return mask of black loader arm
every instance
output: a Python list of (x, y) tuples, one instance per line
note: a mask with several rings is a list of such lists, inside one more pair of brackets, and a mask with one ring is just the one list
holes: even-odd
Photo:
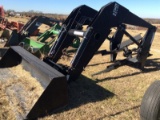
[(35, 16), (31, 18), (24, 26), (20, 31), (19, 33), (22, 35), (24, 34), (28, 34), (29, 35), (33, 33), (41, 24), (45, 24), (49, 26), (53, 26), (55, 22), (56, 23), (57, 23), (61, 22), (55, 19), (44, 16)]
[(57, 62), (62, 55), (62, 53), (63, 49), (69, 47), (69, 46), (73, 41), (75, 37), (76, 36), (73, 36), (69, 34), (68, 34), (70, 29), (74, 29), (81, 30), (84, 24), (85, 25), (89, 25), (95, 16), (97, 12), (97, 11), (85, 5), (81, 5), (83, 6), (80, 6), (74, 9), (70, 14), (65, 21), (62, 26), (62, 28), (57, 40), (53, 46), (52, 46), (50, 51), (49, 53), (49, 57), (55, 62)]
[[(73, 77), (73, 79), (78, 76), (80, 76), (78, 74), (83, 70), (92, 58), (101, 45), (108, 36), (110, 33), (110, 29), (113, 27), (119, 27), (119, 30), (121, 27), (121, 31), (125, 34), (129, 36), (124, 30), (124, 27), (120, 26), (123, 24), (127, 24), (144, 27), (148, 29), (141, 43), (137, 43), (139, 47), (137, 58), (137, 59), (141, 65), (142, 66), (143, 66), (148, 56), (150, 47), (155, 34), (156, 28), (150, 24), (132, 13), (127, 9), (115, 2), (111, 2), (113, 3), (110, 3), (101, 8), (101, 9), (96, 16), (92, 22), (89, 26), (84, 37), (84, 39), (75, 56), (73, 62), (72, 60), (71, 69), (71, 77)], [(132, 37), (131, 40), (133, 40)]]

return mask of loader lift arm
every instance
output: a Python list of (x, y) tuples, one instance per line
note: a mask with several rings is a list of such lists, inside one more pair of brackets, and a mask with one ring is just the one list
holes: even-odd
[[(62, 39), (63, 31), (59, 38), (57, 42), (62, 44), (57, 44), (53, 46), (50, 52), (49, 57), (45, 58), (44, 61), (52, 66), (56, 67), (57, 68), (61, 71), (66, 74), (69, 81), (77, 79), (83, 70), (87, 65), (94, 55), (106, 38), (109, 38), (109, 35), (111, 31), (111, 28), (116, 27), (117, 27), (117, 33), (111, 40), (112, 44), (111, 45), (111, 50), (113, 50), (116, 48), (118, 48), (118, 44), (121, 43), (121, 39), (123, 35), (124, 34), (128, 36), (136, 45), (137, 43), (138, 49), (137, 56), (134, 58), (130, 58), (130, 57), (126, 59), (133, 61), (135, 59), (136, 62), (140, 63), (140, 66), (143, 67), (148, 56), (149, 52), (154, 36), (156, 29), (156, 28), (147, 22), (132, 13), (127, 9), (119, 4), (115, 2), (112, 2), (102, 7), (93, 20), (89, 25), (86, 31), (77, 31), (77, 29), (72, 30), (72, 27), (70, 27), (66, 28), (69, 32), (71, 30), (70, 34), (67, 35), (68, 38), (74, 36), (79, 36), (80, 34), (76, 34), (80, 32), (82, 37), (83, 35), (83, 40), (80, 46), (77, 51), (77, 52), (72, 61), (70, 66), (67, 68), (65, 68), (57, 66), (58, 65), (53, 62), (57, 62), (61, 55), (61, 53), (60, 55), (63, 46), (64, 47), (66, 43), (62, 42), (66, 40), (64, 36)], [(124, 24), (128, 24), (147, 28), (147, 31), (143, 38), (141, 42), (137, 42), (125, 29)], [(112, 60), (116, 60), (116, 55), (112, 55)], [(65, 29), (64, 32), (68, 32)], [(70, 30), (68, 30), (68, 28), (70, 28)]]
[(52, 45), (51, 49), (49, 53), (50, 55), (49, 57), (55, 62), (57, 62), (60, 57), (62, 56), (62, 52), (64, 48), (68, 48), (71, 43), (72, 45), (73, 40), (77, 37), (69, 35), (68, 33), (70, 29), (74, 29), (81, 30), (83, 25), (89, 25), (97, 13), (97, 11), (85, 5), (82, 5), (78, 7), (73, 10), (70, 14), (65, 21), (62, 26), (62, 28), (57, 40), (53, 46)]
[(26, 23), (22, 29), (21, 28), (20, 34), (24, 34), (24, 32), (27, 32), (28, 34), (32, 34), (42, 23), (50, 26), (53, 26), (55, 22), (57, 23), (61, 22), (55, 19), (51, 18), (50, 18), (43, 16), (35, 16), (33, 17)]
[(45, 16), (35, 16), (33, 17), (23, 26), (21, 30), (17, 33), (17, 31), (13, 31), (9, 40), (7, 41), (9, 42), (6, 42), (5, 46), (18, 45), (24, 38), (29, 37), (32, 33), (38, 29), (38, 26), (39, 28), (41, 24), (45, 24), (49, 26), (53, 26), (55, 23), (59, 23), (60, 21), (57, 20), (52, 18), (49, 18)]

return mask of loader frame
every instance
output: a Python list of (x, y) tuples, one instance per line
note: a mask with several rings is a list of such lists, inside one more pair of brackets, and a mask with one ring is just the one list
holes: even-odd
[[(130, 11), (116, 2), (112, 2), (102, 7), (96, 15), (95, 17), (89, 25), (86, 31), (81, 31), (78, 29), (72, 29), (72, 25), (73, 25), (75, 21), (73, 20), (71, 25), (71, 21), (67, 20), (65, 22), (66, 25), (64, 26), (63, 27), (61, 34), (60, 34), (56, 44), (53, 45), (49, 53), (48, 57), (44, 58), (44, 61), (54, 67), (66, 74), (67, 78), (68, 81), (72, 80), (76, 80), (87, 65), (104, 41), (108, 38), (111, 42), (110, 47), (110, 52), (107, 53), (111, 55), (111, 61), (115, 61), (116, 60), (117, 52), (119, 51), (123, 35), (125, 35), (129, 37), (132, 42), (133, 43), (134, 43), (138, 46), (137, 51), (137, 55), (134, 57), (132, 57), (132, 51), (131, 51), (125, 48), (130, 44), (124, 46), (124, 53), (127, 55), (125, 56), (127, 60), (135, 63), (139, 63), (140, 68), (144, 68), (145, 62), (149, 54), (149, 52), (154, 36), (156, 29), (157, 28), (153, 26), (139, 17), (130, 12)], [(70, 42), (72, 42), (73, 41), (68, 42), (68, 38), (72, 38), (75, 36), (79, 36), (83, 37), (83, 38), (82, 42), (75, 55), (72, 61), (70, 66), (64, 69), (64, 67), (60, 67), (56, 64), (55, 63), (59, 60), (62, 55), (62, 51), (63, 49), (68, 47)], [(140, 42), (138, 41), (130, 34), (124, 29), (126, 29), (125, 24), (128, 24), (142, 27), (147, 28), (147, 30), (144, 36)], [(112, 38), (109, 38), (109, 35), (113, 27), (117, 28), (116, 32)], [(86, 14), (90, 14), (89, 11), (84, 13)], [(73, 16), (69, 16), (68, 19), (72, 17)], [(67, 27), (70, 25), (71, 27)]]

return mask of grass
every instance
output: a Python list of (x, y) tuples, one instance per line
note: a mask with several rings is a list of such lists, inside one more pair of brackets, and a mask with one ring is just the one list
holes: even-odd
[(0, 73), (1, 74), (0, 87), (1, 85), (0, 98), (0, 107), (2, 111), (0, 111), (0, 118), (3, 119), (9, 119), (7, 120), (14, 119), (20, 119), (25, 118), (26, 114), (30, 111), (32, 107), (35, 103), (44, 90), (42, 86), (40, 84), (35, 78), (31, 77), (30, 73), (23, 70), (22, 66), (20, 65), (17, 66), (12, 68), (6, 69), (8, 68), (1, 70), (1, 72), (5, 70), (7, 78), (2, 74), (4, 73)]
[[(130, 66), (126, 65), (117, 68), (109, 72), (104, 72), (100, 74), (92, 76), (93, 74), (103, 70), (109, 65), (110, 65), (109, 60), (109, 56), (95, 55), (86, 68), (79, 79), (69, 84), (69, 94), (70, 98), (68, 106), (57, 111), (53, 114), (43, 118), (39, 118), (39, 120), (74, 120), (133, 120), (140, 120), (139, 112), (141, 101), (145, 91), (151, 83), (155, 80), (160, 79), (159, 70), (160, 72), (160, 52), (159, 48), (160, 44), (159, 42), (160, 36), (160, 32), (157, 32), (154, 40), (152, 45), (151, 52), (154, 56), (149, 57), (146, 63), (146, 70), (143, 72), (140, 70)], [(19, 81), (28, 92), (24, 95), (29, 96), (27, 95), (31, 94), (29, 90), (32, 86), (37, 85), (37, 92), (33, 92), (33, 94), (38, 93), (39, 89), (41, 89), (36, 80), (29, 80), (33, 78), (27, 73), (23, 75), (24, 71), (19, 67), (14, 68), (10, 68), (11, 71), (15, 71), (15, 74), (19, 74), (18, 79), (10, 79), (6, 81), (11, 81), (7, 84), (5, 84), (0, 81), (0, 119), (16, 119), (15, 115), (12, 111), (10, 102), (10, 98), (6, 92), (6, 85), (10, 84), (11, 85), (15, 84), (18, 85)], [(108, 49), (108, 41), (105, 41), (103, 45), (102, 45), (100, 49)], [(140, 32), (145, 33), (142, 31), (130, 30), (131, 33), (136, 34)], [(66, 58), (65, 60), (60, 60), (59, 62), (70, 64)], [(118, 57), (118, 59), (122, 59), (123, 57), (121, 52)], [(25, 84), (31, 84), (26, 89), (24, 86)], [(30, 101), (34, 100), (34, 96), (29, 98)], [(18, 106), (14, 106), (15, 108)]]

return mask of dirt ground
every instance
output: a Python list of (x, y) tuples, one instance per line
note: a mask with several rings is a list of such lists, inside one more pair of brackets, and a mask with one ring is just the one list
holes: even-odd
[[(146, 63), (144, 71), (139, 70), (134, 66), (124, 65), (117, 68), (109, 72), (105, 71), (106, 67), (111, 64), (109, 61), (109, 56), (95, 55), (83, 72), (79, 79), (69, 84), (69, 103), (66, 107), (59, 110), (55, 113), (51, 115), (47, 116), (43, 118), (39, 118), (39, 120), (85, 120), (139, 120), (140, 118), (139, 112), (142, 98), (146, 90), (151, 83), (156, 80), (160, 79), (160, 44), (159, 40), (160, 38), (160, 32), (157, 32), (154, 39), (150, 52), (153, 55), (149, 57)], [(33, 104), (38, 98), (37, 97), (42, 93), (43, 89), (39, 83), (35, 79), (31, 77), (29, 73), (23, 70), (21, 66), (17, 66), (5, 71), (2, 67), (0, 70), (0, 119), (11, 120), (23, 118)], [(130, 33), (135, 35), (139, 33), (144, 33), (144, 30), (129, 30)], [(109, 49), (109, 42), (106, 40), (100, 49)], [(63, 59), (58, 62), (68, 63), (68, 59)], [(122, 53), (119, 53), (117, 59), (123, 59)], [(96, 74), (100, 71), (104, 71), (102, 73)], [(6, 71), (10, 71), (10, 73), (6, 72)], [(26, 91), (20, 91), (24, 89)]]

